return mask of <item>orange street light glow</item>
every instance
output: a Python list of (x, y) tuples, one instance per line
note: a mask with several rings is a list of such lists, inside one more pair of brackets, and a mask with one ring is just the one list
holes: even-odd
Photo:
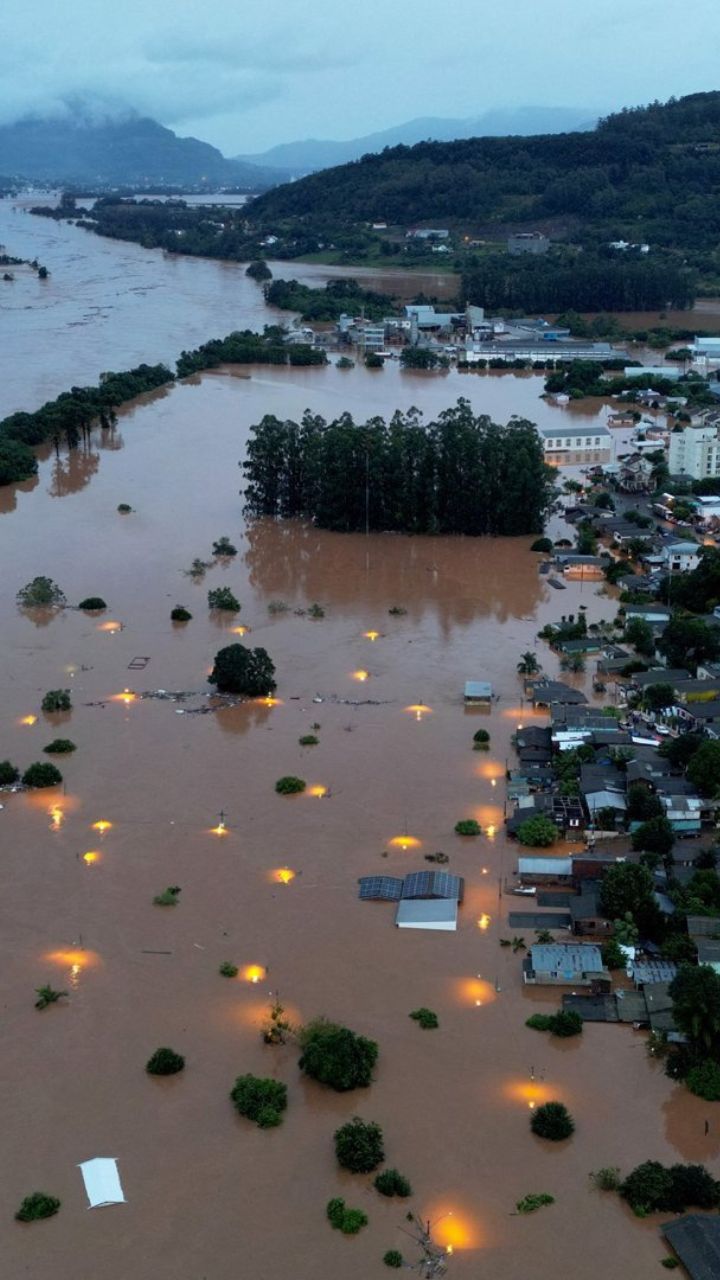
[(483, 913), (477, 922), (478, 926), (482, 930), (487, 930), (490, 924), (491, 920), (490, 916), (485, 913)]
[(260, 697), (254, 700), (257, 704), (269, 707), (273, 707), (283, 705), (283, 701), (281, 699), (268, 696), (266, 697)]
[(288, 884), (295, 878), (296, 872), (286, 866), (275, 870), (272, 873), (272, 878), (276, 883)]
[(60, 829), (64, 818), (63, 810), (56, 805), (49, 810), (49, 815), (51, 818), (50, 829), (56, 831)]
[(370, 630), (363, 633), (365, 638), (366, 638), (373, 642), (379, 638), (380, 633), (374, 630)]
[(503, 1088), (503, 1092), (509, 1099), (526, 1105), (530, 1110), (534, 1110), (536, 1106), (552, 1100), (558, 1100), (561, 1096), (556, 1085), (549, 1085), (543, 1082), (514, 1080), (507, 1083)]
[(77, 949), (60, 949), (46, 954), (43, 958), (61, 967), (69, 968), (74, 978), (83, 969), (97, 966), (99, 962), (99, 956), (96, 952)]
[(491, 1003), (497, 999), (497, 993), (494, 987), (488, 982), (480, 978), (474, 978), (459, 979), (456, 984), (456, 988), (460, 1002), (467, 1006), (479, 1008)]
[(228, 835), (228, 829), (224, 821), (220, 821), (215, 828), (210, 829), (210, 833), (220, 837)]
[(230, 629), (233, 633), (242, 636), (246, 635), (249, 631), (248, 627), (244, 625), (239, 625)]
[(369, 672), (363, 669), (359, 669), (352, 673), (352, 678), (359, 682), (365, 682), (369, 677)]
[(404, 850), (420, 848), (421, 844), (420, 839), (409, 835), (399, 835), (390, 839), (389, 844), (395, 848), (400, 848)]
[(241, 975), (244, 980), (253, 984), (257, 984), (260, 980), (264, 978), (266, 974), (266, 970), (264, 966), (254, 965), (248, 965), (241, 971)]
[(121, 702), (127, 705), (137, 700), (137, 695), (127, 688), (121, 693), (112, 695), (111, 700), (115, 702)]
[(417, 721), (421, 721), (423, 715), (432, 714), (432, 708), (424, 704), (412, 704), (404, 708), (405, 711), (414, 714)]
[(102, 632), (107, 633), (114, 633), (118, 631), (122, 628), (122, 622), (111, 620), (98, 624), (97, 629)]
[(99, 820), (92, 824), (92, 829), (98, 831), (102, 836), (107, 831), (112, 828), (112, 822), (105, 820)]
[(100, 854), (96, 851), (89, 851), (83, 854), (83, 860), (86, 865), (90, 866), (95, 864), (100, 861)]
[(19, 723), (24, 726), (31, 726), (37, 723), (38, 716), (30, 714), (20, 718)]
[(307, 794), (316, 798), (322, 798), (327, 795), (328, 790), (327, 786), (321, 784), (317, 784), (307, 788)]
[(434, 1207), (428, 1212), (422, 1215), (430, 1221), (432, 1240), (450, 1256), (457, 1250), (478, 1248), (480, 1244), (480, 1235), (477, 1225), (469, 1215), (455, 1210), (447, 1210), (443, 1204)]

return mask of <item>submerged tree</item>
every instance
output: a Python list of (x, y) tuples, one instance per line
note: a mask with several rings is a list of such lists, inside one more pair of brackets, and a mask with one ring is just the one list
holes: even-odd
[(62, 607), (66, 602), (66, 597), (60, 588), (51, 578), (44, 576), (37, 576), (17, 592), (17, 602), (26, 608), (35, 607)]
[(225, 647), (216, 654), (213, 669), (208, 679), (209, 683), (216, 685), (219, 691), (254, 696), (268, 696), (276, 689), (275, 667), (266, 650), (260, 647), (252, 649), (236, 643)]

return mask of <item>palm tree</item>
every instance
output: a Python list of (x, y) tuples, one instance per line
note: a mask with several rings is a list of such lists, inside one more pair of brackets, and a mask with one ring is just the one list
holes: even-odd
[(538, 673), (540, 669), (536, 654), (530, 651), (527, 651), (521, 655), (521, 658), (517, 665), (517, 670), (519, 674), (529, 676)]
[(561, 660), (561, 666), (562, 670), (574, 673), (580, 673), (585, 671), (585, 661), (583, 656), (579, 653), (571, 653), (563, 656)]

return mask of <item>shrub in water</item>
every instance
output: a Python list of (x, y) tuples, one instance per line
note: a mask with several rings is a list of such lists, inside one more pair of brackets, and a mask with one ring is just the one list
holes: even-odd
[(407, 609), (401, 606), (393, 606), (388, 609), (388, 615), (397, 617), (402, 616), (406, 616), (407, 612)]
[(455, 833), (464, 836), (476, 836), (481, 834), (481, 825), (474, 819), (464, 819), (457, 822), (454, 827)]
[(221, 557), (232, 557), (237, 555), (237, 548), (232, 544), (227, 536), (223, 536), (213, 543), (213, 555)]
[(341, 1167), (355, 1173), (368, 1173), (375, 1169), (384, 1159), (383, 1135), (380, 1126), (374, 1122), (367, 1122), (355, 1116), (353, 1120), (340, 1127), (334, 1134), (336, 1156)]
[(287, 775), (278, 779), (275, 784), (275, 789), (278, 794), (288, 795), (303, 792), (306, 788), (306, 782), (298, 777), (291, 775)]
[(312, 603), (308, 610), (308, 616), (313, 619), (320, 619), (325, 617), (325, 610), (317, 603)]
[(618, 1191), (622, 1181), (619, 1168), (614, 1166), (604, 1167), (590, 1174), (591, 1180), (597, 1189), (604, 1191)]
[(547, 1015), (537, 1013), (530, 1016), (525, 1023), (527, 1027), (541, 1031), (550, 1031), (552, 1026), (553, 1019), (552, 1015)]
[(60, 991), (53, 989), (49, 984), (36, 989), (36, 994), (38, 998), (35, 1003), (35, 1007), (41, 1010), (58, 1001), (69, 994), (65, 991)]
[(226, 587), (211, 589), (208, 593), (208, 605), (210, 609), (229, 612), (238, 612), (241, 608), (240, 602), (236, 598), (232, 591)]
[(531, 1193), (527, 1195), (516, 1204), (516, 1211), (521, 1214), (528, 1214), (535, 1211), (541, 1207), (555, 1203), (554, 1197), (545, 1193)]
[(542, 537), (535, 540), (531, 545), (530, 551), (549, 553), (553, 550), (553, 546), (552, 541), (548, 538)]
[(171, 612), (171, 620), (175, 622), (187, 622), (191, 620), (192, 616), (191, 612), (181, 605), (176, 605)]
[(401, 1198), (406, 1198), (412, 1195), (412, 1187), (408, 1180), (395, 1169), (387, 1169), (374, 1178), (374, 1186), (381, 1195), (388, 1197), (397, 1196)]
[(357, 1234), (362, 1227), (368, 1223), (367, 1215), (361, 1210), (347, 1208), (342, 1198), (336, 1198), (329, 1201), (326, 1210), (327, 1216), (333, 1227), (340, 1230), (345, 1234)]
[(299, 745), (305, 746), (318, 745), (319, 739), (315, 734), (308, 734), (299, 738)]
[(287, 602), (280, 600), (274, 600), (268, 603), (268, 611), (273, 615), (281, 614), (289, 611), (290, 606)]
[(94, 611), (98, 611), (105, 610), (107, 607), (106, 603), (101, 597), (88, 597), (81, 601), (78, 606), (79, 610)]
[(563, 1038), (568, 1038), (582, 1033), (583, 1027), (583, 1021), (580, 1014), (572, 1010), (562, 1010), (552, 1016), (550, 1030), (553, 1035)]
[(15, 1216), (17, 1221), (28, 1222), (47, 1218), (56, 1214), (61, 1206), (61, 1201), (55, 1197), (39, 1192), (35, 1192), (25, 1198)]
[(233, 978), (237, 976), (238, 972), (238, 966), (226, 961), (221, 964), (219, 968), (219, 974), (228, 978)]
[(403, 1265), (403, 1256), (398, 1250), (388, 1250), (383, 1257), (383, 1261), (385, 1265), (391, 1268), (401, 1268)]
[(250, 1074), (237, 1077), (230, 1096), (239, 1114), (255, 1122), (260, 1127), (275, 1127), (281, 1123), (281, 1113), (287, 1108), (287, 1086), (283, 1083), (272, 1079), (258, 1077)]
[(66, 597), (57, 584), (51, 579), (45, 576), (38, 576), (22, 588), (17, 594), (17, 602), (24, 607), (60, 607), (66, 603)]
[(300, 1030), (299, 1040), (302, 1051), (298, 1066), (304, 1073), (339, 1092), (369, 1086), (378, 1055), (377, 1043), (355, 1033), (347, 1028), (321, 1018), (315, 1020)]
[(425, 1007), (422, 1007), (408, 1014), (410, 1018), (418, 1022), (422, 1029), (436, 1029), (439, 1025), (439, 1021), (437, 1015), (431, 1010)]
[(720, 1065), (712, 1059), (707, 1058), (689, 1071), (686, 1077), (686, 1085), (692, 1093), (708, 1101), (720, 1101)]
[(8, 760), (0, 761), (0, 786), (11, 785), (18, 781), (20, 776), (18, 768)]
[(177, 1074), (185, 1068), (185, 1058), (168, 1047), (159, 1047), (151, 1056), (146, 1065), (146, 1072), (155, 1075), (168, 1075)]
[(76, 751), (76, 746), (71, 740), (67, 739), (57, 738), (52, 741), (43, 749), (46, 754), (67, 754)]
[(130, 504), (124, 503), (119, 503), (117, 509), (118, 512), (123, 514), (132, 513), (132, 508)]
[(28, 767), (22, 777), (22, 782), (29, 788), (44, 788), (51, 787), (61, 784), (63, 780), (60, 772), (53, 764), (45, 762), (35, 762)]
[(559, 1141), (570, 1137), (575, 1127), (571, 1116), (564, 1104), (556, 1101), (551, 1101), (539, 1107), (531, 1116), (531, 1127), (533, 1134), (552, 1141)]
[(49, 713), (70, 711), (72, 707), (70, 692), (68, 689), (59, 689), (55, 690), (50, 690), (43, 696), (41, 707), (43, 711)]
[(163, 892), (157, 895), (153, 899), (154, 905), (171, 906), (177, 905), (179, 895), (181, 891), (181, 886), (171, 886), (166, 888)]
[(490, 740), (490, 735), (488, 731), (484, 729), (478, 729), (473, 736), (473, 742), (476, 744), (488, 744)]

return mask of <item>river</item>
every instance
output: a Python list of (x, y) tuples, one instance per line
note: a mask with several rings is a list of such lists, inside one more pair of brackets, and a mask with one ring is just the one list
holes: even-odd
[[(646, 1060), (644, 1036), (627, 1027), (590, 1025), (573, 1041), (554, 1041), (523, 1026), (529, 1013), (557, 1008), (558, 993), (522, 987), (521, 956), (499, 945), (515, 900), (502, 893), (518, 853), (503, 835), (504, 776), (514, 730), (530, 716), (515, 669), (520, 653), (534, 648), (551, 676), (558, 661), (535, 635), (545, 623), (586, 605), (589, 623), (614, 616), (615, 602), (588, 582), (552, 592), (524, 538), (508, 540), (332, 535), (299, 523), (243, 523), (239, 467), (250, 424), (263, 413), (387, 413), (416, 402), (430, 415), (462, 395), (503, 422), (514, 412), (550, 421), (538, 376), (411, 375), (392, 364), (382, 371), (269, 368), (215, 372), (143, 398), (80, 451), (42, 457), (37, 481), (1, 491), (4, 572), (0, 578), (3, 710), (0, 754), (26, 768), (53, 736), (70, 737), (78, 751), (59, 760), (66, 784), (56, 791), (1, 796), (4, 1147), (0, 1193), (7, 1217), (30, 1190), (44, 1189), (64, 1202), (52, 1223), (5, 1229), (3, 1251), (6, 1274), (52, 1280), (101, 1275), (108, 1280), (214, 1280), (381, 1276), (388, 1248), (416, 1262), (419, 1251), (405, 1233), (408, 1204), (453, 1249), (449, 1277), (550, 1280), (562, 1270), (594, 1280), (613, 1275), (653, 1280), (663, 1251), (655, 1219), (638, 1222), (615, 1196), (592, 1191), (588, 1172), (606, 1164), (629, 1169), (645, 1159), (705, 1161), (719, 1175), (720, 1131), (711, 1111)], [(98, 368), (160, 358), (218, 331), (265, 322), (259, 293), (238, 268), (156, 255), (17, 214), (21, 247), (3, 231), (9, 251), (46, 260), (59, 293), (63, 262), (84, 290), (29, 313), (52, 346), (30, 343), (21, 400), (25, 407)], [(268, 1048), (258, 1034), (274, 991), (295, 1023), (324, 1013), (379, 1041), (377, 1080), (361, 1094), (332, 1094), (298, 1075), (296, 1045)], [(467, 885), (457, 934), (397, 931), (391, 904), (358, 902), (357, 877), (427, 868), (424, 856), (442, 849)], [(277, 702), (213, 709), (206, 678), (216, 649), (237, 639), (240, 626), (272, 655), (278, 674)], [(414, 1184), (412, 1201), (383, 1200), (367, 1178), (341, 1174), (333, 1161), (332, 1132), (356, 1113), (383, 1125), (388, 1161)], [(280, 1128), (263, 1132), (235, 1116), (227, 1096), (236, 1076), (248, 1071), (286, 1081), (290, 1103)], [(56, 578), (72, 603), (91, 593), (108, 600), (105, 614), (29, 615), (16, 608), (15, 591), (38, 572)], [(97, 1155), (116, 1156), (128, 1204), (88, 1214), (77, 1163)], [(529, 1132), (530, 1106), (553, 1097), (567, 1102), (577, 1126), (570, 1142), (548, 1146)], [(342, 1238), (325, 1220), (325, 1204), (336, 1194), (368, 1212), (369, 1224), (356, 1238)], [(186, 1055), (186, 1071), (165, 1081), (146, 1076), (143, 1063), (164, 1043)], [(193, 582), (185, 570), (226, 533), (240, 552)], [(461, 689), (468, 678), (492, 680), (497, 698), (487, 716), (464, 708)], [(228, 584), (243, 604), (239, 618), (210, 614), (205, 593)], [(69, 686), (74, 710), (59, 719), (39, 711), (44, 690)], [(550, 1192), (557, 1203), (525, 1219), (512, 1213), (527, 1192)], [(91, 295), (106, 302), (102, 318), (64, 330)], [(48, 981), (69, 997), (38, 1013), (33, 990)], [(304, 795), (279, 797), (273, 782), (291, 772), (308, 781)], [(423, 1032), (407, 1015), (422, 1004), (438, 1012), (439, 1030)], [(484, 836), (464, 840), (452, 831), (459, 817), (478, 818)], [(174, 909), (152, 905), (167, 884), (182, 887)], [(160, 690), (193, 691), (184, 703), (139, 696)], [(478, 725), (491, 731), (489, 753), (470, 749)], [(168, 618), (176, 602), (194, 614), (187, 626)], [(224, 960), (241, 967), (237, 980), (218, 976)], [(302, 748), (297, 739), (313, 730), (320, 745)], [(326, 614), (315, 622), (305, 612), (316, 601)], [(123, 358), (107, 359), (115, 337)]]

